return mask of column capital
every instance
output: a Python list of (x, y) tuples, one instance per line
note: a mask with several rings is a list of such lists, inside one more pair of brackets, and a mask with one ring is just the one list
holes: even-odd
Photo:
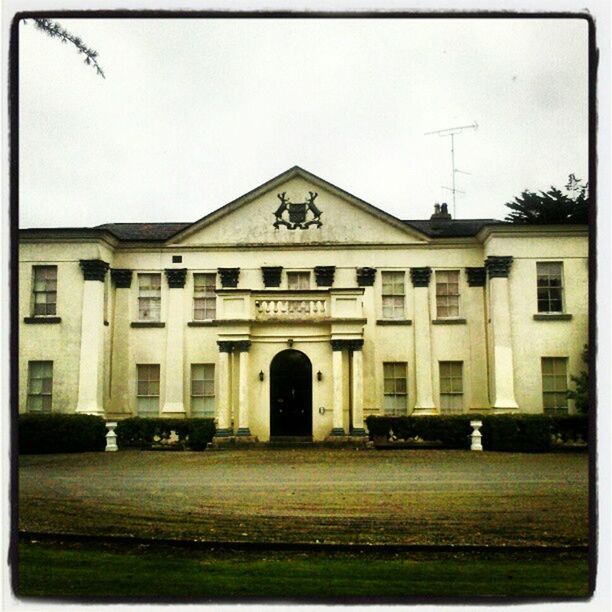
[(346, 340), (333, 339), (330, 341), (331, 345), (332, 351), (341, 351), (348, 347), (347, 344), (348, 341)]
[(414, 287), (428, 287), (432, 271), (431, 267), (415, 267), (410, 269), (411, 280)]
[(217, 341), (218, 347), (219, 347), (219, 351), (223, 353), (232, 353), (234, 348), (234, 342), (230, 341)]
[(513, 256), (489, 256), (485, 261), (485, 266), (488, 272), (489, 278), (508, 278), (513, 260)]
[(272, 267), (261, 267), (262, 272), (263, 280), (265, 287), (279, 287), (281, 283), (281, 276), (283, 268), (282, 266), (276, 266)]
[(376, 272), (376, 268), (366, 267), (361, 267), (356, 269), (357, 281), (358, 286), (363, 287), (369, 286), (373, 286), (375, 280)]
[(132, 269), (125, 269), (111, 268), (110, 271), (112, 281), (116, 288), (130, 288), (132, 279)]
[(109, 268), (109, 264), (103, 260), (97, 259), (90, 259), (86, 260), (80, 259), (80, 266), (83, 272), (84, 280), (92, 280), (104, 282), (106, 273)]
[(329, 287), (333, 285), (335, 272), (335, 266), (316, 266), (314, 269), (316, 282), (317, 286), (322, 286)]
[(187, 272), (187, 268), (166, 268), (165, 272), (168, 282), (169, 288), (183, 288), (185, 284)]
[(363, 339), (354, 339), (352, 340), (348, 340), (347, 343), (347, 348), (351, 351), (361, 351), (363, 347), (364, 341)]
[(251, 341), (249, 340), (240, 340), (234, 342), (234, 350), (240, 353), (243, 352), (248, 352), (251, 346)]
[(236, 288), (238, 285), (238, 281), (240, 270), (240, 268), (218, 268), (218, 272), (221, 278), (221, 284), (223, 288)]
[(482, 287), (485, 285), (486, 277), (486, 271), (485, 267), (466, 267), (465, 269), (467, 274), (468, 284), (471, 287)]

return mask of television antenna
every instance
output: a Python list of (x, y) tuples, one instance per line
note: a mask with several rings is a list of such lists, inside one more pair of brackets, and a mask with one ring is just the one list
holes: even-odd
[(451, 191), (453, 200), (453, 218), (456, 218), (456, 193), (460, 193), (465, 194), (465, 192), (456, 188), (456, 173), (471, 174), (456, 168), (455, 163), (455, 149), (454, 140), (455, 136), (468, 129), (472, 129), (477, 130), (478, 126), (476, 120), (473, 124), (448, 128), (427, 132), (423, 135), (432, 135), (436, 134), (441, 137), (445, 137), (450, 136), (451, 142), (452, 183), (452, 187), (442, 186), (445, 189)]

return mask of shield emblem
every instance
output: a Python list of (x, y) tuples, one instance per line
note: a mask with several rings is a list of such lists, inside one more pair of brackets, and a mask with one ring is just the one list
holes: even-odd
[(291, 223), (295, 223), (299, 224), (304, 223), (306, 219), (307, 205), (306, 203), (289, 203), (289, 219)]

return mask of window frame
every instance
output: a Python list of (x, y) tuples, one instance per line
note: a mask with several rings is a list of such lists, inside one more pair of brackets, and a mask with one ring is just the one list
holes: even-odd
[[(406, 270), (381, 270), (381, 287), (382, 309), (381, 315), (383, 320), (404, 320), (406, 316)], [(402, 293), (395, 293), (394, 290), (401, 284), (397, 279), (390, 282), (385, 282), (385, 278), (389, 278), (390, 275), (401, 276), (401, 281)], [(385, 285), (389, 286), (390, 283), (393, 286), (392, 293), (385, 293)], [(386, 298), (392, 300), (389, 304), (385, 305)], [(391, 315), (385, 310), (391, 307)], [(401, 307), (398, 305), (401, 297)]]
[[(137, 304), (138, 322), (161, 322), (161, 305), (162, 285), (161, 272), (137, 272)], [(141, 305), (141, 300), (155, 300), (157, 304), (156, 312), (158, 317), (144, 317), (142, 316), (144, 309)], [(159, 288), (142, 287), (141, 280), (145, 277), (157, 277), (159, 284)], [(157, 296), (151, 295), (143, 295), (143, 291), (157, 291)]]
[[(190, 371), (190, 414), (192, 418), (214, 418), (216, 414), (215, 372), (216, 368), (214, 363), (192, 363)], [(212, 410), (207, 414), (205, 410), (199, 411), (203, 414), (195, 414), (194, 407), (194, 399), (198, 400), (202, 399), (205, 405), (207, 397), (212, 403)], [(204, 377), (208, 367), (211, 371), (212, 376), (208, 378), (194, 379), (194, 370), (199, 367), (204, 367)], [(194, 383), (202, 382), (202, 393), (194, 393)], [(212, 393), (206, 393), (206, 383), (211, 383)]]
[[(161, 385), (161, 365), (152, 363), (141, 363), (136, 365), (136, 415), (145, 418), (154, 418), (159, 417), (160, 411)], [(141, 399), (157, 398), (157, 409), (154, 414), (150, 411), (145, 411), (140, 409)], [(157, 368), (157, 379), (148, 377), (141, 377), (141, 368)], [(149, 383), (157, 383), (157, 393), (141, 393), (141, 384), (147, 384), (147, 391), (149, 391), (148, 386)]]
[[(436, 311), (436, 319), (456, 319), (461, 317), (461, 293), (460, 289), (461, 281), (461, 271), (458, 269), (441, 269), (435, 271), (434, 283), (435, 285)], [(444, 281), (439, 281), (439, 277), (445, 274), (456, 274), (456, 283), (448, 280)], [(449, 310), (456, 307), (456, 314), (441, 314), (441, 308), (445, 308)], [(448, 287), (456, 284), (457, 288), (456, 294), (448, 292)], [(450, 298), (456, 298), (456, 305), (450, 306)], [(446, 286), (447, 293), (442, 292), (440, 288), (443, 284)], [(445, 307), (440, 303), (446, 298), (447, 300)]]
[[(463, 414), (465, 411), (464, 396), (465, 391), (464, 386), (464, 362), (457, 360), (444, 360), (438, 362), (439, 380), (440, 414)], [(450, 406), (455, 398), (460, 398), (459, 407), (454, 406)], [(459, 368), (459, 375), (453, 372), (453, 368)], [(449, 373), (443, 372), (448, 367)], [(443, 382), (447, 380), (448, 386)]]
[[(287, 270), (286, 275), (287, 289), (291, 291), (309, 291), (312, 287), (312, 271), (305, 269), (297, 269), (295, 270)], [(298, 286), (300, 285), (299, 281), (297, 287), (291, 287), (291, 277), (295, 275), (298, 278), (307, 278), (307, 282), (306, 286)]]
[[(409, 407), (408, 400), (408, 363), (404, 361), (398, 362), (383, 362), (383, 400), (382, 411), (384, 416), (407, 416)], [(393, 403), (399, 404), (401, 400), (402, 405), (400, 409), (396, 406), (390, 411), (387, 407), (387, 398), (393, 398)], [(396, 376), (396, 371), (398, 367), (403, 370), (403, 377)], [(388, 391), (387, 381), (393, 381), (393, 391)], [(389, 366), (393, 367), (393, 377), (387, 376)], [(402, 380), (404, 384), (398, 386), (397, 382)], [(398, 401), (397, 398), (404, 398)], [(402, 385), (405, 390), (401, 390)]]
[[(28, 364), (27, 395), (26, 400), (26, 412), (32, 414), (50, 414), (53, 410), (53, 361), (47, 360), (30, 360)], [(50, 388), (48, 392), (44, 391), (45, 384), (41, 381), (41, 391), (35, 393), (32, 391), (33, 381), (35, 379), (33, 375), (33, 366), (50, 366), (50, 376), (45, 377), (41, 376), (36, 377), (36, 380), (44, 381), (49, 379), (50, 383), (49, 386)], [(41, 398), (41, 410), (31, 408), (35, 398)], [(47, 397), (49, 398), (48, 403), (48, 409), (45, 409), (44, 404)]]
[[(561, 314), (565, 312), (564, 267), (562, 261), (538, 261), (536, 264), (536, 300), (537, 312), (540, 314)], [(540, 268), (546, 266), (552, 266), (550, 265), (559, 267), (559, 287), (552, 287), (549, 280), (553, 277), (548, 273), (548, 284), (540, 284), (540, 279), (544, 277), (540, 272)], [(551, 302), (556, 301), (557, 299), (560, 303), (560, 310), (551, 310)], [(556, 290), (559, 292), (559, 298), (551, 298), (551, 292)], [(540, 291), (547, 291), (549, 295), (545, 298), (540, 298)], [(546, 309), (541, 308), (541, 302), (547, 301), (548, 305)]]
[[(194, 321), (212, 321), (216, 319), (217, 315), (217, 297), (216, 293), (217, 283), (217, 272), (193, 272), (193, 308), (192, 315)], [(198, 292), (196, 281), (198, 277), (207, 277), (213, 281), (211, 284), (204, 283), (202, 292)], [(203, 307), (197, 307), (198, 300), (203, 301)], [(204, 313), (203, 317), (196, 315), (200, 311)], [(213, 316), (206, 316), (211, 313)], [(212, 288), (212, 292), (208, 291)], [(212, 308), (210, 305), (212, 302)]]
[[(567, 396), (568, 386), (568, 357), (550, 356), (541, 356), (541, 375), (542, 403), (543, 413), (550, 415), (565, 415), (569, 413), (569, 400)], [(547, 407), (547, 397), (563, 396), (564, 405), (560, 406), (556, 405), (551, 407)], [(546, 390), (546, 386), (545, 382), (546, 378), (553, 378), (553, 390)], [(563, 364), (564, 373), (560, 374), (555, 371), (555, 364), (559, 364)], [(551, 366), (551, 372), (545, 372), (545, 361), (549, 361)], [(556, 382), (562, 378), (564, 383), (563, 388), (556, 388)]]
[[(58, 266), (54, 264), (36, 264), (32, 266), (31, 287), (31, 315), (36, 318), (53, 317), (57, 317), (57, 298), (58, 292), (57, 288), (58, 280)], [(42, 278), (37, 280), (37, 271), (50, 270), (55, 272), (55, 279)], [(55, 285), (54, 289), (50, 289), (46, 287), (42, 290), (37, 290), (37, 282), (48, 282), (49, 280), (54, 281)], [(55, 297), (53, 302), (48, 302), (46, 298), (44, 302), (37, 302), (37, 295), (43, 295), (47, 296), (53, 293)], [(46, 306), (44, 314), (37, 312), (37, 304)], [(50, 305), (53, 305), (52, 312), (47, 311)]]

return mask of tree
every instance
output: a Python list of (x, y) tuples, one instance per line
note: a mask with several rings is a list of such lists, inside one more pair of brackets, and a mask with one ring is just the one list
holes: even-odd
[(588, 224), (588, 214), (589, 200), (588, 185), (571, 173), (564, 191), (552, 186), (548, 191), (533, 192), (525, 189), (520, 196), (515, 197), (513, 202), (509, 202), (504, 205), (513, 211), (507, 215), (505, 220), (517, 224)]
[(44, 32), (53, 38), (57, 38), (63, 43), (69, 43), (73, 44), (79, 53), (85, 55), (84, 63), (92, 66), (101, 77), (105, 78), (104, 73), (97, 60), (98, 53), (84, 44), (80, 37), (73, 35), (58, 23), (46, 18), (34, 18), (34, 23), (36, 28)]
[(589, 398), (588, 355), (588, 345), (585, 345), (583, 350), (582, 359), (587, 367), (577, 376), (571, 376), (571, 380), (575, 383), (575, 390), (568, 390), (567, 397), (575, 401), (576, 409), (579, 413), (585, 414), (588, 410)]

